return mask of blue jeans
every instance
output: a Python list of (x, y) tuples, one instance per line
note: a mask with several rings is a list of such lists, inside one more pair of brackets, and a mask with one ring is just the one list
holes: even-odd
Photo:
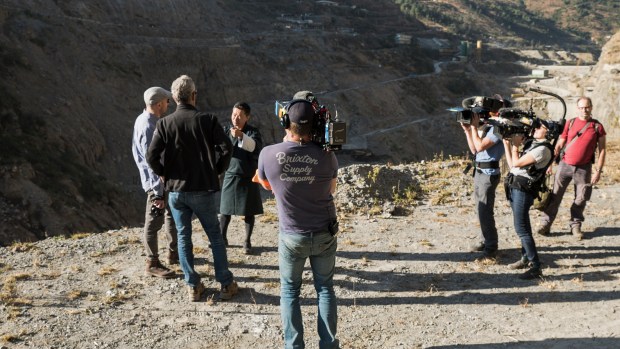
[(474, 199), (476, 202), (476, 211), (478, 215), (483, 241), (484, 239), (485, 250), (490, 252), (498, 250), (498, 234), (494, 217), (494, 205), (496, 193), (496, 189), (500, 181), (500, 175), (490, 175), (476, 172), (474, 179)]
[(532, 233), (529, 212), (534, 200), (534, 195), (515, 188), (511, 188), (511, 197), (510, 201), (513, 213), (514, 225), (516, 232), (520, 239), (522, 247), (521, 250), (521, 255), (526, 257), (532, 263), (532, 267), (536, 268), (540, 268), (540, 263)]
[(184, 274), (184, 280), (190, 286), (195, 287), (200, 281), (200, 277), (194, 268), (194, 260), (192, 238), (192, 216), (194, 213), (199, 220), (210, 241), (213, 258), (215, 273), (215, 279), (224, 286), (229, 285), (233, 280), (233, 275), (228, 268), (228, 263), (226, 249), (220, 230), (219, 223), (217, 218), (218, 206), (218, 202), (217, 193), (213, 192), (199, 191), (201, 192), (170, 192), (168, 197), (169, 199), (169, 204), (177, 229), (179, 261)]
[(317, 323), (319, 338), (319, 348), (323, 349), (332, 348), (339, 348), (339, 343), (336, 338), (337, 320), (337, 309), (336, 298), (333, 286), (333, 279), (335, 268), (335, 255), (337, 247), (337, 238), (327, 232), (323, 232), (304, 235), (300, 234), (280, 232), (279, 237), (279, 261), (281, 289), (281, 316), (283, 325), (285, 348), (304, 348), (303, 325), (300, 303), (300, 293), (302, 282), (302, 273), (306, 259), (310, 258), (310, 264), (313, 274), (314, 285), (318, 298), (318, 310)]

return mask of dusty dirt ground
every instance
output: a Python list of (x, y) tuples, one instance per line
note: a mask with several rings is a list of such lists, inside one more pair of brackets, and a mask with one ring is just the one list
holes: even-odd
[[(499, 195), (496, 214), (501, 253), (496, 264), (483, 264), (474, 261), (476, 254), (468, 252), (468, 246), (475, 238), (479, 229), (472, 207), (471, 196), (465, 194), (459, 202), (448, 205), (421, 205), (415, 208), (412, 215), (403, 217), (352, 215), (344, 217), (337, 255), (336, 292), (339, 302), (338, 336), (343, 348), (497, 348), (617, 348), (620, 344), (620, 234), (618, 205), (620, 184), (599, 186), (587, 210), (587, 220), (584, 224), (585, 240), (575, 241), (567, 228), (568, 210), (566, 199), (550, 237), (535, 236), (544, 267), (544, 279), (525, 282), (506, 266), (518, 258), (518, 239), (512, 227), (512, 214), (504, 198)], [(145, 276), (141, 229), (137, 227), (74, 239), (49, 239), (32, 244), (22, 244), (0, 249), (0, 267), (2, 271), (2, 302), (0, 306), (0, 348), (282, 348), (279, 308), (279, 280), (277, 262), (277, 222), (273, 220), (275, 209), (271, 200), (266, 206), (267, 213), (258, 221), (254, 237), (255, 255), (242, 255), (242, 218), (233, 218), (229, 235), (229, 262), (242, 291), (231, 301), (218, 302), (210, 254), (201, 228), (195, 226), (194, 242), (198, 268), (208, 288), (208, 295), (196, 303), (189, 302), (178, 267), (176, 279), (164, 280)], [(315, 295), (309, 269), (304, 272), (303, 309), (307, 348), (317, 348)], [(531, 211), (535, 223), (537, 214)]]
[[(620, 213), (617, 203), (620, 198), (619, 148), (617, 141), (609, 149), (608, 161), (601, 184), (597, 185), (586, 211), (585, 238), (579, 242), (570, 235), (567, 223), (572, 192), (568, 192), (550, 237), (535, 236), (543, 266), (544, 278), (525, 282), (506, 266), (518, 258), (520, 245), (512, 223), (512, 213), (500, 187), (497, 194), (496, 217), (501, 249), (497, 262), (486, 264), (474, 261), (478, 254), (467, 252), (479, 231), (471, 197), (471, 179), (460, 174), (459, 166), (437, 163), (416, 164), (428, 168), (416, 174), (420, 187), (432, 188), (429, 196), (416, 201), (405, 216), (386, 215), (380, 204), (354, 214), (340, 211), (342, 231), (339, 235), (335, 289), (339, 304), (338, 336), (344, 349), (374, 348), (620, 348)], [(279, 310), (279, 281), (277, 257), (277, 223), (273, 201), (266, 201), (266, 214), (258, 219), (253, 241), (255, 254), (248, 256), (242, 254), (242, 219), (235, 217), (230, 226), (228, 255), (231, 268), (242, 289), (232, 301), (217, 302), (218, 284), (214, 281), (211, 254), (201, 228), (196, 223), (194, 239), (197, 269), (203, 276), (208, 292), (199, 303), (189, 302), (178, 266), (176, 279), (164, 280), (145, 276), (141, 227), (132, 227), (100, 234), (85, 234), (67, 238), (52, 238), (32, 244), (18, 244), (0, 248), (0, 348), (277, 348), (283, 346)], [(319, 348), (316, 332), (316, 299), (309, 269), (305, 270), (302, 303), (307, 348)], [(535, 229), (538, 212), (530, 212)], [(368, 178), (362, 175), (350, 182)]]

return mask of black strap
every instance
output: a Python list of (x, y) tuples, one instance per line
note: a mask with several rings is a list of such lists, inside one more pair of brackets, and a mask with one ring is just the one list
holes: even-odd
[(500, 168), (499, 163), (499, 161), (491, 161), (487, 162), (476, 162), (476, 168), (483, 169), (498, 169)]
[[(565, 153), (569, 147), (579, 138), (588, 127), (591, 123), (591, 121), (588, 121), (583, 127), (571, 140), (565, 147), (564, 149)], [(571, 128), (574, 122), (574, 118), (570, 123), (568, 131)]]

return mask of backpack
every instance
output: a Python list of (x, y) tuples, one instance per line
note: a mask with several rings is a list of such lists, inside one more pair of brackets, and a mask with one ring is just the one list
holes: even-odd
[[(546, 171), (553, 161), (553, 156), (551, 158), (545, 166), (537, 169), (534, 163), (527, 170), (528, 175), (532, 177), (516, 176), (509, 173), (505, 180), (505, 186), (507, 197), (509, 194), (509, 188), (516, 188), (527, 192), (535, 196), (535, 203), (533, 207), (540, 210), (544, 209), (548, 203), (550, 197), (551, 189), (547, 179)], [(539, 143), (531, 147), (533, 139), (528, 139), (524, 144), (523, 148), (527, 150), (528, 152), (538, 147), (543, 146), (547, 147), (553, 155), (554, 148), (550, 143), (546, 142)], [(540, 203), (544, 200), (545, 200), (544, 204)]]
[(544, 211), (547, 207), (550, 201), (553, 188), (553, 176), (549, 174), (546, 174), (538, 192), (538, 196), (534, 200), (532, 207), (533, 208), (540, 211)]

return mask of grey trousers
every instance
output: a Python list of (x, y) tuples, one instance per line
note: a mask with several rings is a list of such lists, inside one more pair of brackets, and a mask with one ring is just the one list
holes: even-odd
[(498, 236), (494, 216), (494, 205), (496, 193), (496, 189), (500, 181), (500, 175), (487, 175), (480, 172), (476, 172), (474, 178), (474, 199), (476, 203), (476, 209), (481, 229), (481, 235), (480, 239), (484, 241), (485, 250), (490, 251), (495, 251), (498, 247)]
[(177, 251), (177, 234), (176, 227), (167, 202), (167, 193), (165, 193), (165, 203), (166, 205), (164, 214), (156, 217), (151, 212), (152, 200), (154, 196), (154, 192), (150, 191), (147, 194), (143, 240), (143, 242), (148, 259), (153, 260), (158, 259), (158, 233), (163, 225), (168, 244), (168, 250), (173, 251)]
[(584, 212), (587, 202), (591, 197), (592, 192), (591, 177), (592, 164), (588, 164), (579, 166), (573, 166), (561, 161), (556, 171), (553, 190), (548, 207), (544, 210), (541, 221), (542, 226), (551, 226), (556, 218), (558, 211), (564, 195), (571, 181), (573, 181), (574, 189), (575, 193), (573, 202), (570, 209), (571, 218), (570, 219), (570, 226), (580, 226), (584, 219)]

